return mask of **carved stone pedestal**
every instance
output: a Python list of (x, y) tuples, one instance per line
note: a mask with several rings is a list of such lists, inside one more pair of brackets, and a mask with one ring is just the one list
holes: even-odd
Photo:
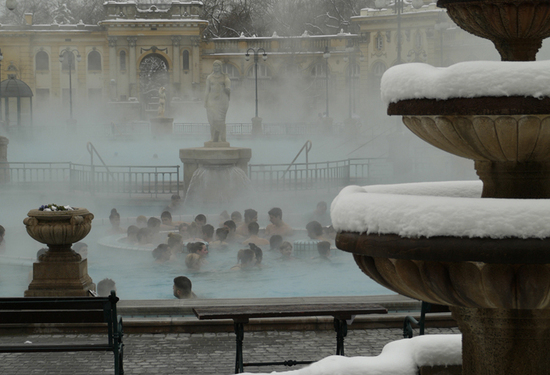
[(33, 265), (33, 279), (25, 293), (25, 297), (42, 296), (89, 296), (89, 290), (95, 290), (95, 285), (87, 272), (87, 261), (71, 249), (72, 244), (81, 240), (90, 232), (93, 215), (87, 209), (81, 208), (70, 211), (57, 211), (51, 212), (35, 210), (29, 211), (28, 216), (24, 221), (28, 234), (37, 241), (48, 245), (48, 251), (39, 258)]
[(87, 259), (82, 259), (79, 254), (70, 249), (70, 244), (63, 250), (50, 248), (48, 252), (37, 262), (33, 263), (33, 280), (25, 292), (25, 297), (44, 296), (89, 296), (88, 290), (95, 290), (95, 285), (88, 274), (87, 267)]

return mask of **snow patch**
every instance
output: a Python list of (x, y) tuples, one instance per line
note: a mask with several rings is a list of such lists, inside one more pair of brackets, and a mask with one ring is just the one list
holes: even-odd
[(482, 183), (478, 181), (458, 181), (452, 182), (418, 183), (359, 187), (351, 186), (344, 188), (331, 204), (331, 217), (334, 228), (338, 231), (348, 231), (371, 234), (395, 234), (405, 237), (417, 237), (450, 236), (476, 238), (550, 238), (550, 199), (511, 199), (481, 198)]
[(456, 64), (446, 68), (436, 67), (421, 63), (411, 63), (398, 65), (388, 69), (382, 77), (381, 86), (382, 100), (387, 104), (409, 99), (432, 99), (443, 100), (451, 98), (469, 98), (487, 96), (532, 96), (538, 98), (550, 95), (550, 61), (517, 62), (471, 61)]
[(419, 366), (446, 366), (462, 364), (462, 334), (449, 334), (447, 335), (430, 335), (418, 336), (411, 339), (405, 339), (394, 341), (385, 345), (380, 355), (373, 357), (354, 357), (330, 356), (299, 370), (270, 373), (281, 375), (369, 375), (417, 375)]

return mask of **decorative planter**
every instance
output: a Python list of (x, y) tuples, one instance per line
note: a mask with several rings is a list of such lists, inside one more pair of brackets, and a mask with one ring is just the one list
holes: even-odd
[(33, 266), (33, 280), (24, 296), (88, 296), (88, 290), (95, 290), (95, 286), (87, 271), (87, 260), (81, 258), (81, 256), (71, 249), (72, 244), (81, 240), (90, 232), (94, 215), (84, 208), (79, 208), (72, 211), (41, 211), (37, 209), (30, 210), (23, 222), (29, 235), (37, 241), (48, 245), (48, 250)]

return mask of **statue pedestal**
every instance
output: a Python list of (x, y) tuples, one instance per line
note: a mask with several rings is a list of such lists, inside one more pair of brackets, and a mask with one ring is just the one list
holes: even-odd
[(169, 135), (173, 134), (173, 118), (160, 117), (150, 118), (151, 130), (151, 134), (156, 135)]
[(184, 190), (186, 194), (184, 205), (202, 207), (230, 204), (235, 205), (237, 200), (251, 195), (250, 181), (248, 177), (248, 163), (251, 158), (251, 148), (221, 147), (230, 144), (226, 142), (206, 142), (204, 147), (180, 149), (179, 156), (184, 165)]
[(54, 254), (33, 264), (33, 279), (24, 295), (25, 297), (48, 296), (89, 296), (88, 290), (95, 290), (95, 285), (88, 274), (87, 267), (87, 259), (70, 261), (63, 259), (56, 259), (56, 255)]

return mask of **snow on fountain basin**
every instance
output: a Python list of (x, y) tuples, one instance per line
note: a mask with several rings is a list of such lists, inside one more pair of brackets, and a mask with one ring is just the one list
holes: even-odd
[(331, 204), (331, 215), (334, 228), (339, 231), (348, 231), (371, 234), (395, 234), (405, 237), (455, 236), (456, 237), (501, 239), (506, 238), (550, 238), (550, 200), (540, 199), (531, 200), (521, 199), (504, 199), (480, 198), (482, 186), (481, 181), (457, 181), (449, 182), (415, 183), (406, 184), (367, 186), (363, 187), (351, 186), (344, 188)]
[(475, 61), (458, 63), (446, 68), (436, 67), (421, 63), (413, 63), (397, 65), (387, 70), (382, 77), (381, 86), (381, 92), (382, 100), (387, 104), (409, 99), (432, 99), (443, 100), (451, 98), (470, 98), (488, 96), (530, 96), (538, 98), (550, 95), (550, 61), (517, 62)]

